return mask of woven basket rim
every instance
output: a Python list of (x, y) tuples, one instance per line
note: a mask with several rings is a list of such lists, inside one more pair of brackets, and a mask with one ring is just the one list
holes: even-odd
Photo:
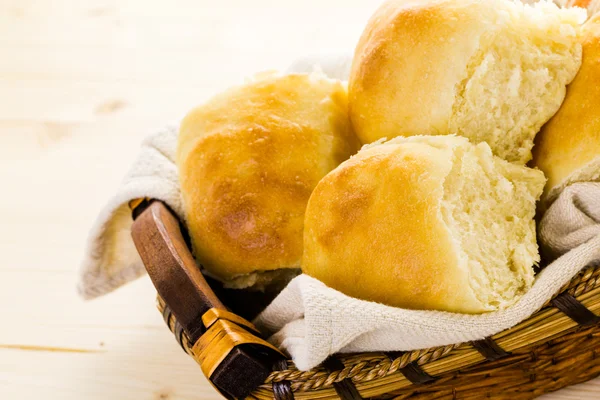
[[(467, 343), (457, 343), (457, 344), (410, 351), (393, 360), (381, 353), (356, 353), (352, 355), (339, 354), (338, 357), (344, 362), (345, 366), (344, 370), (328, 373), (323, 367), (318, 367), (309, 371), (300, 371), (296, 369), (292, 361), (288, 362), (289, 369), (273, 372), (265, 383), (267, 384), (284, 380), (292, 381), (292, 388), (298, 391), (307, 391), (331, 386), (335, 382), (350, 378), (357, 382), (364, 380), (368, 381), (386, 376), (415, 361), (419, 366), (442, 358), (455, 349), (471, 350), (471, 346)], [(600, 286), (600, 266), (585, 269), (559, 290), (552, 298), (555, 298), (557, 293), (567, 292), (573, 296), (578, 297)], [(372, 370), (380, 370), (385, 372), (374, 374), (369, 374), (362, 379), (359, 373), (370, 364)], [(348, 359), (352, 360), (352, 356), (358, 354), (365, 354), (365, 361), (347, 363)], [(522, 325), (527, 323), (529, 318), (509, 330), (514, 332), (520, 329)], [(551, 299), (544, 306), (530, 317), (551, 306)], [(495, 338), (504, 334), (506, 330), (492, 336)], [(302, 385), (293, 385), (298, 382), (306, 382)], [(376, 364), (372, 366), (374, 360), (379, 360)]]
[[(174, 287), (170, 273), (177, 273), (185, 281), (197, 268), (173, 213), (160, 203), (151, 200), (133, 210), (138, 216), (131, 233), (141, 243), (151, 267), (150, 277), (162, 284), (158, 288), (158, 305), (168, 326), (185, 351), (196, 360), (216, 387), (252, 399), (332, 400), (342, 398), (375, 398), (383, 400), (398, 396), (396, 400), (415, 398), (430, 400), (465, 398), (479, 399), (498, 396), (515, 400), (529, 400), (541, 394), (590, 379), (600, 374), (600, 265), (585, 268), (567, 284), (560, 288), (549, 301), (530, 317), (513, 327), (481, 340), (407, 352), (335, 354), (321, 366), (309, 371), (299, 371), (291, 360), (260, 360), (251, 352), (256, 351), (269, 358), (265, 349), (271, 346), (261, 338), (248, 333), (241, 337), (234, 332), (204, 320), (209, 314), (204, 310), (192, 309), (202, 315), (202, 326), (208, 330), (204, 333), (198, 332), (199, 326), (182, 303), (170, 294), (179, 287)], [(188, 306), (206, 308), (223, 314), (215, 321), (239, 321), (230, 325), (238, 326), (241, 317), (227, 310), (200, 274), (195, 281), (182, 289), (196, 302)], [(228, 340), (220, 349), (199, 345), (203, 336)], [(230, 364), (223, 363), (224, 369), (213, 378), (207, 368), (216, 367), (219, 357), (228, 357)], [(189, 257), (180, 259), (170, 246), (178, 247)], [(239, 370), (248, 361), (255, 364), (257, 369)], [(162, 301), (161, 295), (178, 307), (172, 309)], [(236, 348), (235, 341), (246, 343), (253, 347)], [(210, 366), (202, 352), (208, 349), (211, 355)], [(165, 268), (162, 257), (168, 252)], [(175, 321), (175, 314), (179, 315), (183, 322)], [(251, 326), (250, 322), (241, 319), (243, 325)], [(213, 298), (195, 298), (200, 294)], [(193, 347), (187, 334), (194, 338)]]
[[(289, 381), (293, 392), (300, 393), (331, 388), (335, 384), (349, 378), (359, 386), (383, 379), (412, 363), (423, 366), (435, 361), (439, 361), (451, 354), (464, 353), (477, 353), (468, 342), (455, 344), (405, 352), (395, 358), (391, 358), (381, 352), (337, 354), (336, 357), (343, 362), (344, 368), (338, 371), (329, 372), (321, 366), (315, 368), (308, 371), (301, 371), (296, 368), (292, 360), (287, 360), (287, 368), (272, 372), (263, 385), (256, 389), (258, 393), (272, 392), (272, 384), (276, 382)], [(568, 283), (563, 286), (547, 303), (529, 318), (509, 329), (492, 336), (493, 339), (504, 339), (521, 331), (531, 329), (541, 330), (552, 321), (547, 318), (537, 322), (536, 317), (547, 309), (553, 309), (551, 302), (559, 293), (568, 293), (577, 298), (583, 297), (587, 294), (593, 293), (594, 304), (600, 303), (600, 266), (585, 268)], [(182, 338), (182, 346), (187, 353), (191, 354), (191, 346), (185, 334)], [(535, 342), (528, 341), (515, 345), (512, 350), (531, 345)], [(175, 321), (172, 316), (167, 322), (172, 332), (175, 327)], [(165, 305), (159, 297), (158, 302), (158, 309), (163, 312)], [(574, 328), (566, 326), (560, 333), (564, 333)], [(557, 312), (558, 316), (569, 322), (569, 318)], [(547, 341), (549, 338), (541, 338), (539, 342)], [(461, 368), (465, 365), (456, 365), (456, 370)], [(479, 363), (484, 362), (484, 358), (480, 357)]]

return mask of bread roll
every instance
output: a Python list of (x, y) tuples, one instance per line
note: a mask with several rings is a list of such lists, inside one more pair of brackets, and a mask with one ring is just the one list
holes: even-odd
[(551, 201), (569, 184), (582, 181), (600, 181), (600, 15), (596, 15), (585, 24), (582, 30), (583, 60), (581, 68), (573, 82), (569, 85), (565, 100), (557, 114), (546, 124), (538, 135), (534, 149), (534, 155), (533, 164), (543, 171), (548, 179), (543, 198), (545, 205)]
[(304, 237), (305, 243), (302, 267), (303, 272), (350, 296), (404, 308), (438, 310), (467, 313), (477, 313), (499, 309), (510, 305), (531, 286), (534, 276), (532, 266), (539, 261), (534, 222), (535, 202), (541, 193), (545, 180), (540, 171), (509, 163), (493, 155), (487, 144), (471, 145), (466, 138), (455, 136), (416, 136), (409, 138), (397, 138), (386, 143), (366, 148), (331, 172), (318, 184), (310, 198), (306, 213)]
[(581, 62), (581, 48), (577, 40), (578, 26), (585, 18), (585, 11), (578, 9), (562, 9), (545, 1), (532, 6), (509, 0), (392, 0), (385, 3), (370, 20), (356, 48), (349, 84), (350, 117), (360, 139), (366, 144), (385, 137), (389, 139), (398, 136), (460, 134), (475, 143), (487, 142), (495, 154), (509, 161), (523, 164), (530, 160), (534, 137), (541, 127), (558, 109), (565, 95), (565, 87), (575, 76)]
[(264, 287), (275, 281), (288, 279), (300, 268), (304, 213), (309, 196), (319, 180), (358, 149), (359, 144), (351, 128), (347, 114), (347, 91), (341, 83), (318, 75), (274, 76), (226, 91), (189, 113), (182, 122), (178, 141), (177, 158), (187, 223), (195, 256), (207, 272), (232, 287)]

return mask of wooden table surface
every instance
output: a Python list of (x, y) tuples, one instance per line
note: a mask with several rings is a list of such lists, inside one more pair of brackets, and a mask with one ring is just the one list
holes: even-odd
[[(284, 68), (296, 57), (314, 53), (350, 51), (377, 2), (340, 0), (169, 0), (0, 0), (0, 277), (0, 399), (197, 399), (208, 400), (220, 398), (205, 380), (197, 366), (178, 347), (155, 308), (153, 287), (146, 277), (107, 296), (87, 303), (78, 298), (75, 291), (78, 267), (90, 225), (98, 211), (117, 186), (144, 136), (165, 122), (180, 118), (186, 111), (219, 90), (260, 70)], [(544, 399), (600, 399), (600, 380), (561, 391)]]

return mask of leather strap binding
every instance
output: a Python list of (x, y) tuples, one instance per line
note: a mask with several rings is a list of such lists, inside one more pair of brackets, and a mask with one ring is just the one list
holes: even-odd
[[(332, 383), (339, 397), (343, 400), (364, 400), (349, 377), (339, 382)], [(344, 364), (338, 359), (334, 357), (330, 357), (322, 364), (329, 372), (340, 371), (344, 369)]]
[(169, 307), (163, 302), (163, 304), (164, 304), (162, 313), (163, 319), (166, 325), (169, 326), (170, 322), (171, 315), (171, 311)]
[[(411, 383), (416, 384), (424, 384), (432, 382), (437, 379), (426, 372), (418, 365), (415, 360), (404, 367), (399, 369), (399, 370)], [(397, 358), (404, 354), (403, 352), (386, 352), (385, 354), (389, 357), (392, 362)]]
[(175, 325), (174, 335), (175, 335), (177, 341), (180, 345), (183, 349), (184, 348), (183, 341), (183, 334), (184, 334), (182, 325), (176, 322)]
[(494, 361), (504, 357), (510, 355), (510, 353), (501, 348), (490, 336), (484, 339), (471, 342), (472, 346), (484, 357), (489, 361)]
[[(274, 400), (295, 400), (294, 395), (289, 381), (284, 380), (279, 382), (273, 382), (272, 386), (273, 390)], [(286, 360), (280, 360), (274, 364), (273, 371), (278, 371), (287, 369), (287, 364)]]
[[(182, 326), (175, 321), (174, 326), (173, 332), (176, 339), (178, 343), (179, 343), (183, 350), (187, 352), (183, 343), (183, 330)], [(163, 302), (163, 308), (162, 313), (163, 319), (166, 325), (170, 327), (172, 315), (170, 308)], [(158, 300), (161, 301), (162, 299)]]
[(435, 378), (425, 372), (416, 362), (412, 362), (399, 371), (410, 381), (414, 384), (424, 384), (429, 383), (435, 381)]
[(557, 308), (570, 318), (580, 325), (585, 326), (593, 325), (600, 322), (600, 318), (578, 301), (575, 297), (565, 291), (550, 302)]

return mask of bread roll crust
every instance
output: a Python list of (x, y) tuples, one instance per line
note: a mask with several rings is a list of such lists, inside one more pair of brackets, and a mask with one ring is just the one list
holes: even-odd
[(582, 29), (582, 37), (583, 59), (581, 68), (572, 83), (568, 86), (565, 100), (557, 113), (543, 128), (536, 138), (536, 144), (534, 148), (533, 164), (543, 171), (548, 179), (543, 198), (546, 204), (551, 201), (569, 184), (580, 181), (592, 181), (600, 179), (600, 15), (596, 15), (585, 23)]
[(364, 150), (324, 178), (316, 187), (309, 201), (305, 225), (305, 250), (302, 267), (303, 272), (348, 295), (399, 307), (421, 309), (435, 309), (471, 312), (481, 311), (481, 305), (468, 287), (468, 271), (460, 266), (452, 239), (441, 218), (438, 207), (443, 195), (443, 180), (452, 167), (445, 149), (432, 149), (429, 145), (415, 143), (404, 145), (383, 145)]
[(476, 313), (504, 308), (514, 303), (533, 283), (533, 266), (539, 259), (535, 235), (535, 203), (542, 191), (545, 180), (540, 171), (510, 163), (493, 156), (488, 144), (471, 145), (466, 138), (454, 136), (414, 136), (369, 146), (325, 176), (312, 193), (306, 210), (302, 271), (333, 288), (353, 297), (404, 308)]
[(368, 143), (384, 137), (391, 138), (398, 135), (417, 134), (431, 134), (447, 132), (455, 97), (454, 88), (467, 77), (467, 64), (479, 49), (481, 31), (486, 29), (480, 12), (489, 14), (489, 8), (480, 6), (481, 1), (469, 0), (452, 5), (443, 0), (392, 0), (383, 4), (370, 19), (356, 48), (350, 77), (349, 96), (350, 114), (357, 133), (363, 142)]
[(195, 255), (210, 274), (226, 282), (249, 273), (286, 268), (299, 268), (302, 251), (302, 236), (304, 213), (309, 196), (320, 179), (357, 150), (358, 144), (350, 126), (347, 115), (347, 93), (342, 83), (321, 77), (297, 74), (280, 77), (271, 77), (229, 90), (188, 114), (181, 124), (177, 156), (183, 198), (187, 214), (187, 223)]
[(383, 138), (389, 139), (398, 136), (457, 134), (468, 138), (474, 143), (487, 142), (495, 154), (509, 161), (524, 164), (530, 160), (534, 137), (541, 127), (558, 109), (565, 93), (565, 87), (575, 76), (581, 60), (581, 49), (577, 42), (577, 30), (586, 13), (578, 9), (560, 9), (547, 1), (531, 6), (508, 0), (388, 0), (371, 18), (356, 48), (349, 83), (349, 114), (358, 135), (365, 144)]

